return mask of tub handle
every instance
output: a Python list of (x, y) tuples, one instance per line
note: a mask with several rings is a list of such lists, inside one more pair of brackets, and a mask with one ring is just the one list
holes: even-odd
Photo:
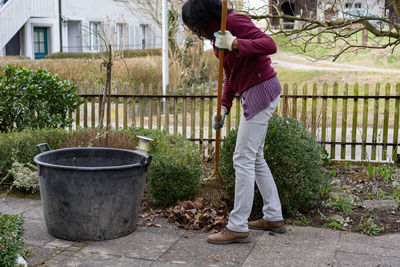
[(140, 162), (141, 167), (148, 167), (150, 164), (152, 159), (152, 155), (148, 155), (148, 157), (146, 158), (142, 158)]
[(45, 146), (46, 147), (46, 151), (50, 151), (51, 149), (48, 143), (43, 143), (39, 144), (36, 146), (39, 153), (39, 154), (44, 152), (41, 148), (41, 146)]

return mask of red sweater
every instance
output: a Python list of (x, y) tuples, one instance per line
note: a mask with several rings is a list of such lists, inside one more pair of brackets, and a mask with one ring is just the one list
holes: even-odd
[[(226, 50), (224, 60), (225, 80), (222, 98), (222, 105), (227, 107), (229, 113), (234, 98), (236, 94), (241, 95), (244, 91), (253, 86), (269, 79), (277, 75), (277, 74), (271, 66), (271, 60), (268, 55), (276, 53), (277, 49), (275, 41), (253, 24), (250, 18), (244, 15), (232, 12), (227, 16), (226, 29), (230, 31), (232, 35), (237, 37), (239, 50), (230, 51)], [(220, 22), (216, 21), (210, 21), (210, 28), (212, 32), (220, 31)], [(215, 53), (218, 58), (218, 49), (214, 45), (215, 39), (212, 39)]]

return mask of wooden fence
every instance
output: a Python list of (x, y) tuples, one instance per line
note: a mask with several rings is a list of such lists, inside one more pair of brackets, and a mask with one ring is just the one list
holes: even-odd
[[(290, 86), (284, 85), (280, 103), (277, 112), (280, 116), (295, 118), (303, 122), (306, 127), (310, 130), (323, 145), (332, 159), (384, 161), (399, 161), (399, 125), (400, 103), (400, 82), (394, 86), (388, 84), (384, 85), (376, 84), (373, 89), (368, 83), (361, 86), (357, 84), (351, 85), (347, 84), (339, 85), (335, 83), (329, 87), (327, 84), (310, 86), (304, 85), (300, 88), (297, 84)], [(110, 122), (113, 127), (118, 129), (133, 126), (148, 128), (165, 129), (171, 132), (182, 134), (191, 140), (199, 142), (211, 142), (215, 140), (215, 132), (212, 128), (212, 119), (216, 106), (216, 93), (208, 89), (216, 87), (203, 85), (195, 87), (177, 89), (162, 96), (159, 86), (146, 88), (142, 85), (138, 88), (132, 88), (116, 85), (111, 95), (111, 113)], [(98, 123), (102, 96), (85, 87), (80, 89), (84, 102), (77, 111), (69, 116), (75, 120), (75, 126), (88, 127), (96, 127)], [(227, 118), (221, 136), (226, 136), (226, 129), (232, 129), (239, 125), (241, 113), (240, 99), (237, 97)]]

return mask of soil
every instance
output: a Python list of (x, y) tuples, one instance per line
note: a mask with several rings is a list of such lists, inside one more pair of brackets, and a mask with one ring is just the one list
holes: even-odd
[[(367, 166), (352, 166), (340, 164), (328, 168), (328, 170), (334, 177), (332, 181), (332, 186), (325, 196), (319, 198), (313, 210), (304, 213), (300, 213), (295, 216), (287, 216), (285, 219), (285, 224), (294, 225), (331, 228), (341, 230), (356, 232), (362, 232), (377, 235), (396, 233), (400, 232), (400, 208), (385, 210), (367, 210), (362, 206), (362, 202), (366, 200), (377, 199), (393, 199), (394, 190), (392, 183), (395, 178), (381, 177), (376, 170), (374, 175), (369, 175)], [(142, 203), (141, 215), (138, 223), (142, 225), (154, 226), (151, 222), (158, 216), (163, 216), (168, 218), (170, 222), (175, 224), (182, 228), (195, 230), (199, 229), (191, 219), (187, 220), (182, 218), (192, 216), (193, 210), (193, 205), (189, 208), (185, 210), (185, 203), (178, 203), (178, 205), (169, 209), (165, 209), (161, 212), (159, 207), (146, 201), (150, 199), (149, 195), (145, 193)], [(221, 207), (226, 208), (226, 218), (222, 218), (226, 222), (230, 209), (229, 205), (222, 203), (215, 204), (211, 199), (207, 199), (207, 192), (203, 192), (208, 187), (201, 187), (198, 196), (207, 205), (217, 205), (213, 208), (220, 211)], [(339, 210), (336, 200), (345, 198), (352, 199), (351, 209), (344, 212)], [(396, 177), (400, 183), (400, 168), (386, 166), (380, 168), (388, 170), (392, 167), (392, 177)], [(329, 219), (333, 216), (340, 218), (344, 220), (337, 224), (329, 225)], [(209, 166), (204, 169), (205, 175), (209, 175), (213, 168)], [(376, 226), (382, 228), (376, 231), (371, 230), (370, 226)], [(216, 227), (207, 227), (203, 229), (214, 231), (219, 225)], [(396, 202), (400, 205), (400, 194)], [(210, 224), (215, 224), (215, 220), (210, 220)], [(360, 226), (363, 217), (363, 222), (368, 222)], [(203, 213), (200, 209), (195, 213)], [(370, 217), (373, 221), (367, 221)], [(219, 213), (219, 219), (222, 219)], [(370, 168), (374, 168), (371, 164)]]
[[(345, 230), (359, 232), (364, 229), (359, 226), (362, 218), (366, 219), (371, 218), (376, 225), (383, 228), (378, 234), (387, 234), (400, 232), (400, 206), (396, 209), (380, 210), (367, 210), (362, 206), (362, 202), (366, 200), (381, 199), (393, 199), (394, 190), (392, 184), (394, 179), (388, 177), (384, 178), (378, 174), (370, 175), (367, 166), (351, 166), (339, 165), (328, 168), (337, 174), (333, 180), (334, 186), (327, 196), (319, 198), (315, 208), (307, 213), (289, 217), (285, 220), (287, 224), (308, 225), (315, 227), (328, 227), (326, 224), (326, 219), (339, 214), (343, 219), (347, 218)], [(345, 212), (339, 210), (332, 200), (347, 196), (351, 197), (354, 201), (352, 210)], [(396, 177), (400, 178), (399, 169), (392, 166), (392, 177)], [(400, 199), (398, 198), (396, 203), (400, 204)], [(390, 166), (385, 166), (386, 169), (389, 170)]]

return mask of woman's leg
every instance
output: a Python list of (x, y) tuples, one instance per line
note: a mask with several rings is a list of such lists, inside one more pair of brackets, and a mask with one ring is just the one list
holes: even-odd
[[(248, 218), (250, 214), (253, 202), (254, 194), (254, 182), (256, 178), (256, 163), (260, 153), (260, 147), (264, 145), (265, 138), (269, 120), (279, 102), (279, 97), (272, 102), (271, 105), (247, 121), (242, 114), (239, 128), (233, 160), (236, 175), (235, 180), (235, 195), (234, 208), (230, 214), (227, 228), (232, 231), (239, 232), (248, 232)], [(262, 168), (258, 166), (257, 173), (265, 171), (265, 166)], [(263, 182), (266, 186), (270, 184), (270, 180), (268, 183)]]

